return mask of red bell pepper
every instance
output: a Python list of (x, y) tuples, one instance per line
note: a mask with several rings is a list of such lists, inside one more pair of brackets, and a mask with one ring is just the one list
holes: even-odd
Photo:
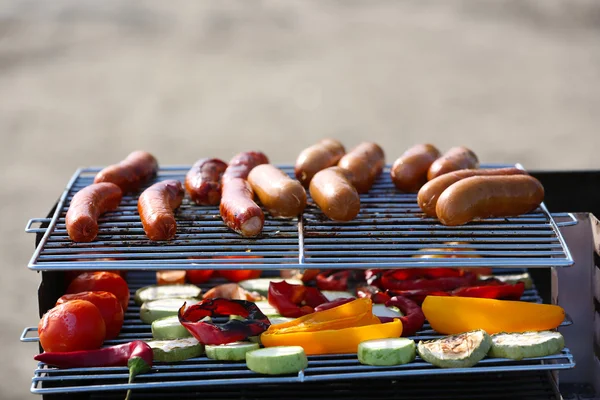
[[(404, 280), (396, 278), (396, 271), (392, 270), (383, 274), (381, 278), (381, 286), (385, 289), (399, 291), (408, 290), (423, 289), (443, 291), (449, 291), (460, 287), (471, 286), (476, 282), (477, 278), (475, 274), (468, 272), (463, 272), (461, 276), (444, 276), (431, 279), (426, 277), (421, 278)], [(402, 277), (402, 274), (397, 274)]]
[(356, 291), (359, 298), (370, 298), (374, 304), (383, 304), (390, 299), (389, 295), (381, 291), (378, 287), (371, 285), (364, 286), (358, 287)]
[(314, 312), (314, 308), (324, 303), (328, 302), (327, 298), (316, 288), (306, 287), (302, 285), (296, 285), (290, 284), (285, 281), (279, 282), (270, 282), (269, 286), (268, 299), (269, 304), (276, 308), (281, 315), (286, 317), (295, 318)]
[(363, 271), (355, 270), (343, 270), (339, 271), (333, 270), (330, 270), (319, 273), (316, 277), (316, 284), (319, 289), (323, 290), (340, 291), (344, 291), (348, 290), (350, 280), (355, 281), (363, 281), (365, 278), (365, 274)]
[(324, 303), (316, 307), (315, 307), (314, 311), (317, 312), (326, 310), (337, 307), (339, 306), (350, 302), (356, 300), (355, 298), (339, 298), (330, 302)]
[[(400, 296), (393, 297), (385, 303), (385, 307), (397, 307), (404, 315), (400, 317), (403, 327), (402, 336), (412, 336), (423, 327), (425, 320), (424, 314), (420, 306), (410, 299)], [(384, 321), (381, 316), (379, 317), (382, 323)]]
[(389, 290), (385, 292), (389, 297), (400, 296), (407, 298), (415, 302), (420, 306), (423, 302), (427, 296), (450, 296), (450, 293), (443, 291), (427, 289), (416, 289), (412, 290), (397, 291)]
[(495, 284), (479, 286), (464, 287), (456, 289), (452, 292), (452, 296), (465, 297), (469, 297), (484, 298), (504, 300), (520, 300), (524, 292), (525, 288), (523, 281), (515, 284)]

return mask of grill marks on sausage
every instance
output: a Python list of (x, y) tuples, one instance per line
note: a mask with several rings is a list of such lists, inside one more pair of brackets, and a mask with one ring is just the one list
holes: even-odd
[(441, 156), (440, 151), (434, 146), (430, 144), (419, 144), (412, 147), (402, 154), (394, 163), (390, 171), (391, 178), (395, 186), (400, 190), (409, 193), (416, 193), (427, 181), (427, 174), (429, 169), (433, 162)]
[(144, 230), (149, 239), (153, 241), (169, 240), (175, 238), (177, 226), (175, 218), (174, 210), (181, 205), (184, 195), (184, 190), (181, 182), (174, 180), (165, 180), (157, 183), (151, 186), (142, 193), (138, 200), (138, 210)]
[(303, 186), (308, 187), (312, 179), (316, 173), (326, 168), (337, 165), (340, 160), (345, 154), (345, 148), (339, 141), (332, 139), (323, 139), (316, 144), (302, 151), (296, 160), (295, 169), (295, 176), (300, 181)]
[(120, 187), (124, 193), (136, 191), (144, 183), (148, 181), (156, 175), (158, 171), (158, 162), (150, 153), (143, 151), (135, 151), (130, 154), (122, 161), (117, 164), (111, 165), (105, 168), (98, 173), (94, 179), (94, 183), (109, 182), (113, 183)]
[(197, 161), (188, 172), (185, 179), (185, 187), (192, 200), (199, 205), (216, 205), (220, 203), (222, 190), (221, 179), (228, 165), (221, 160), (212, 158), (214, 159), (202, 159)]
[(475, 169), (479, 167), (479, 162), (477, 157), (473, 151), (463, 146), (454, 147), (447, 151), (444, 155), (433, 162), (429, 169), (427, 176), (428, 180), (431, 180), (441, 175), (451, 172), (464, 169)]
[(105, 182), (103, 183), (96, 183), (82, 189), (74, 195), (66, 215), (66, 227), (69, 237), (76, 242), (90, 242), (95, 239), (99, 231), (98, 222), (99, 216), (106, 212), (116, 210), (121, 201), (123, 194), (121, 189), (116, 185), (112, 183)]
[(236, 178), (247, 179), (248, 176), (251, 170), (258, 165), (270, 163), (267, 157), (263, 152), (243, 152), (238, 154), (231, 159), (228, 166), (223, 175), (222, 180), (223, 184), (229, 180)]
[(381, 173), (385, 164), (385, 157), (383, 149), (375, 143), (365, 142), (360, 144), (344, 156), (339, 161), (338, 166), (349, 171), (352, 175), (352, 183), (359, 193), (365, 193), (369, 191), (376, 179)]

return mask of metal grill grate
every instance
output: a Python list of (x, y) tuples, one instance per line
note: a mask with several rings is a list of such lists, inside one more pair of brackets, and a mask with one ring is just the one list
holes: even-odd
[[(397, 379), (405, 382), (409, 376), (411, 380), (418, 377), (435, 375), (437, 379), (446, 375), (455, 375), (538, 371), (566, 369), (573, 368), (575, 364), (572, 356), (568, 349), (564, 349), (559, 355), (515, 361), (503, 359), (485, 359), (473, 368), (457, 369), (439, 369), (419, 359), (409, 364), (390, 367), (376, 367), (361, 365), (354, 354), (317, 356), (309, 356), (309, 367), (298, 375), (265, 377), (248, 370), (243, 362), (223, 362), (201, 357), (174, 364), (157, 363), (150, 374), (140, 375), (133, 384), (127, 384), (127, 369), (123, 367), (99, 368), (82, 368), (63, 370), (52, 368), (40, 363), (34, 373), (31, 390), (35, 394), (45, 394), (108, 391), (136, 390), (179, 389), (195, 387), (206, 387), (215, 389), (222, 385), (243, 387), (249, 385), (282, 384), (332, 382), (341, 383), (361, 379)], [(126, 342), (136, 339), (152, 339), (150, 327), (139, 319), (139, 307), (134, 304), (132, 299), (125, 315), (125, 323), (118, 338), (104, 344), (109, 345)], [(132, 296), (138, 288), (155, 283), (154, 273), (144, 272), (130, 272), (127, 277)], [(427, 324), (413, 339), (424, 340), (440, 337)], [(522, 301), (542, 302), (535, 288), (525, 292)], [(218, 282), (213, 281), (200, 286), (204, 289), (214, 286)], [(35, 327), (25, 329), (23, 337), (30, 331), (37, 331)], [(29, 338), (24, 341), (32, 341), (36, 338)]]
[[(137, 195), (125, 196), (119, 209), (104, 215), (100, 221), (100, 233), (93, 243), (72, 243), (65, 230), (65, 214), (74, 193), (93, 182), (93, 178), (99, 168), (79, 169), (68, 184), (51, 219), (31, 219), (25, 231), (44, 234), (28, 266), (33, 270), (134, 269), (224, 269), (249, 268), (253, 269), (328, 268), (372, 268), (453, 266), (532, 267), (571, 266), (573, 260), (556, 224), (544, 205), (534, 212), (518, 217), (502, 219), (488, 219), (457, 227), (447, 227), (422, 214), (416, 203), (416, 195), (399, 193), (393, 186), (387, 168), (369, 193), (361, 196), (361, 211), (356, 220), (345, 223), (329, 222), (315, 205), (309, 205), (300, 221), (267, 218), (262, 236), (255, 239), (246, 239), (228, 230), (221, 221), (217, 207), (195, 206), (185, 199), (177, 214), (178, 230), (176, 238), (168, 242), (151, 242), (145, 236), (137, 211)], [(188, 167), (167, 167), (160, 170), (157, 180), (172, 179), (183, 180)], [(414, 258), (425, 255), (447, 255), (449, 250), (456, 258)], [(48, 223), (48, 228), (31, 228), (34, 223)], [(291, 174), (291, 167), (282, 167)]]

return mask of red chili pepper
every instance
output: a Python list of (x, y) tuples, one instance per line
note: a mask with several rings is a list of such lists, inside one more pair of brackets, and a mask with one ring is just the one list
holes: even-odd
[(333, 271), (329, 270), (321, 273), (317, 275), (316, 279), (316, 283), (317, 287), (321, 290), (340, 291), (346, 291), (348, 288), (348, 281), (352, 272), (348, 270), (338, 271)]
[(381, 278), (381, 285), (384, 289), (401, 291), (406, 290), (424, 289), (444, 291), (449, 291), (461, 287), (470, 286), (476, 282), (477, 277), (474, 273), (466, 272), (461, 276), (452, 276), (430, 279), (422, 278), (424, 279), (401, 280), (395, 279), (393, 272), (386, 272)]
[[(59, 368), (77, 368), (100, 367), (127, 366), (129, 370), (129, 378), (128, 382), (131, 383), (136, 375), (150, 371), (153, 360), (153, 355), (152, 348), (144, 341), (136, 340), (131, 342), (101, 349), (69, 352), (46, 352), (35, 356), (34, 359)], [(130, 394), (128, 390), (127, 397), (128, 399)]]
[(317, 289), (303, 286), (290, 284), (285, 281), (279, 282), (270, 282), (269, 286), (268, 299), (269, 304), (276, 308), (280, 314), (285, 317), (296, 318), (314, 312), (314, 308), (321, 304), (328, 302), (327, 298)]
[(464, 275), (463, 271), (453, 268), (410, 268), (406, 269), (388, 270), (385, 275), (390, 275), (399, 280), (411, 280), (423, 278), (430, 279), (445, 277), (459, 277)]
[(430, 295), (433, 296), (451, 296), (448, 292), (436, 290), (424, 289), (416, 289), (412, 290), (397, 291), (389, 290), (385, 292), (389, 297), (400, 296), (407, 298), (415, 302), (420, 306), (423, 302), (426, 297)]
[[(255, 336), (265, 331), (270, 326), (270, 322), (267, 318), (254, 303), (243, 300), (235, 300), (219, 298), (209, 298), (188, 307), (184, 304), (179, 310), (178, 314), (180, 323), (202, 344), (216, 345), (229, 343), (246, 339), (251, 336)], [(233, 315), (239, 316), (246, 319), (242, 320), (232, 319), (223, 324), (217, 324), (210, 322), (200, 321), (205, 317), (228, 316)]]
[(374, 304), (383, 304), (390, 299), (389, 295), (381, 291), (378, 287), (371, 285), (363, 286), (357, 288), (357, 296), (360, 298), (370, 298)]
[(425, 320), (424, 314), (420, 306), (410, 299), (400, 296), (395, 296), (385, 303), (385, 307), (398, 307), (404, 316), (403, 315), (400, 319), (403, 325), (402, 336), (412, 336), (423, 327)]
[(520, 300), (523, 294), (525, 287), (523, 282), (519, 282), (515, 284), (506, 284), (500, 285), (496, 284), (481, 286), (477, 286), (458, 288), (452, 292), (452, 296), (486, 298), (504, 300)]
[(324, 303), (316, 307), (315, 307), (314, 311), (317, 312), (326, 310), (337, 307), (339, 306), (350, 302), (356, 300), (355, 298), (339, 298), (335, 300), (330, 302)]

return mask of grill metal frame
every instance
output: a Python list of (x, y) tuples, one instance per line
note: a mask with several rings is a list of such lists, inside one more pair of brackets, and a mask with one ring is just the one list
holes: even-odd
[[(203, 207), (190, 204), (187, 198), (178, 211), (178, 236), (170, 242), (151, 242), (145, 237), (137, 211), (137, 195), (125, 195), (118, 211), (105, 214), (100, 220), (100, 234), (94, 243), (72, 243), (66, 234), (64, 216), (70, 200), (75, 192), (93, 181), (93, 176), (101, 167), (78, 169), (68, 183), (59, 200), (52, 219), (36, 218), (28, 221), (26, 232), (44, 233), (27, 266), (36, 271), (143, 269), (250, 269), (273, 270), (305, 268), (370, 268), (482, 266), (489, 267), (567, 267), (573, 265), (573, 259), (558, 227), (576, 223), (575, 219), (558, 225), (543, 203), (537, 211), (517, 217), (488, 219), (457, 227), (447, 227), (422, 214), (416, 203), (416, 195), (399, 193), (393, 186), (387, 167), (370, 192), (361, 196), (361, 212), (355, 221), (340, 223), (327, 220), (314, 205), (309, 205), (299, 220), (283, 220), (266, 217), (264, 234), (256, 239), (243, 238), (227, 229), (221, 221), (217, 207)], [(183, 179), (190, 166), (169, 166), (161, 168), (155, 181), (166, 179)], [(448, 255), (446, 249), (459, 258), (414, 258), (420, 255)], [(31, 228), (35, 223), (49, 223), (47, 228)], [(293, 167), (281, 166), (291, 176)], [(225, 255), (239, 258), (213, 258)], [(506, 165), (489, 165), (483, 167), (502, 167)]]

